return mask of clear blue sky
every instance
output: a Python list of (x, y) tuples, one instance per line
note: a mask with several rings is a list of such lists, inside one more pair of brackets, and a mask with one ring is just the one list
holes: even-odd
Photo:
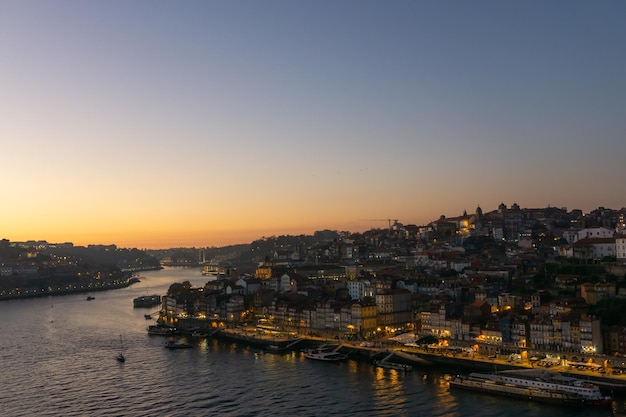
[(206, 246), (249, 241), (262, 236), (307, 233), (326, 228), (356, 231), (387, 225), (365, 219), (398, 219), (403, 223), (425, 224), (442, 214), (452, 217), (480, 206), (487, 212), (502, 202), (527, 207), (563, 206), (588, 211), (599, 206), (618, 208), (626, 206), (626, 1), (57, 1), (3, 0), (0, 4), (0, 133), (5, 180), (1, 188), (0, 238), (105, 243), (139, 247)]

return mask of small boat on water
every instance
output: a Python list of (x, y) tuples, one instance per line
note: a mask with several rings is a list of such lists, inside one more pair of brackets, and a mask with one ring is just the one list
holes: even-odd
[(150, 320), (158, 318), (161, 312), (162, 311), (154, 311), (156, 312), (144, 314), (144, 318), (147, 320)]
[(133, 306), (136, 308), (146, 308), (155, 306), (161, 304), (161, 295), (156, 295), (142, 296), (133, 299)]
[(207, 276), (214, 276), (217, 278), (224, 277), (225, 275), (225, 271), (217, 265), (205, 265), (202, 271), (202, 275)]
[(305, 351), (305, 358), (321, 361), (332, 362), (337, 362), (346, 360), (347, 356), (335, 350), (329, 350), (328, 348), (320, 347), (321, 348), (316, 348)]
[(177, 340), (170, 340), (165, 343), (165, 347), (169, 349), (174, 349), (191, 348), (192, 346), (193, 345)]
[(176, 335), (178, 332), (176, 328), (167, 327), (165, 326), (155, 325), (151, 325), (147, 327), (148, 334), (152, 335), (156, 335), (169, 336)]
[(450, 387), (461, 388), (526, 399), (542, 402), (568, 404), (572, 405), (610, 407), (614, 400), (609, 396), (604, 396), (600, 391), (599, 386), (584, 380), (563, 376), (556, 372), (545, 372), (537, 373), (534, 369), (530, 372), (522, 371), (506, 371), (491, 374), (473, 373), (466, 376), (457, 375), (450, 378), (449, 383)]
[(269, 345), (268, 344), (266, 348), (268, 351), (275, 352), (280, 352), (284, 350), (281, 346), (273, 344)]
[(125, 362), (124, 347), (122, 337), (120, 334), (120, 349), (119, 353), (116, 358), (117, 361), (122, 363)]
[(92, 296), (89, 296), (85, 299), (88, 301), (94, 300), (96, 298)]

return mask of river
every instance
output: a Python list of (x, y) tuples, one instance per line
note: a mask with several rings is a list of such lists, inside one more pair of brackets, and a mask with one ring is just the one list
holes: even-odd
[[(207, 281), (198, 268), (167, 268), (143, 273), (141, 282), (126, 288), (99, 292), (0, 302), (0, 362), (2, 369), (0, 384), (0, 416), (11, 416), (336, 416), (432, 416), (451, 417), (484, 415), (495, 416), (603, 416), (623, 414), (623, 401), (616, 403), (615, 410), (571, 409), (476, 393), (448, 389), (443, 381), (445, 370), (417, 369), (405, 374), (373, 367), (368, 363), (349, 361), (337, 365), (306, 360), (301, 352), (270, 354), (249, 346), (212, 339), (196, 341), (193, 349), (168, 350), (164, 348), (164, 337), (147, 335), (144, 314), (157, 310), (133, 308), (132, 299), (143, 295), (164, 294), (172, 283), (189, 280), (193, 285), (202, 285)], [(120, 347), (120, 335), (126, 347), (126, 363), (118, 363), (115, 358)], [(88, 295), (96, 298), (87, 302)]]

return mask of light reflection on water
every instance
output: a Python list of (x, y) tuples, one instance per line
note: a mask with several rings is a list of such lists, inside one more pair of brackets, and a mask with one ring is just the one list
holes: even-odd
[(437, 376), (432, 378), (432, 384), (434, 388), (435, 397), (435, 401), (433, 408), (437, 410), (439, 416), (452, 416), (457, 415), (456, 412), (459, 408), (459, 404), (456, 397), (450, 392), (445, 376)]
[[(179, 268), (141, 274), (146, 277), (140, 284), (119, 290), (93, 293), (95, 300), (85, 301), (86, 294), (0, 302), (0, 357), (3, 365), (0, 383), (0, 416), (11, 416), (213, 416), (431, 416), (454, 417), (478, 415), (511, 416), (606, 416), (606, 411), (563, 409), (504, 398), (459, 391), (449, 391), (438, 369), (416, 369), (408, 373), (373, 367), (369, 363), (352, 361), (336, 364), (321, 363), (306, 359), (301, 352), (276, 354), (240, 344), (210, 339), (192, 340), (194, 349), (170, 350), (163, 348), (165, 338), (147, 335), (144, 314), (153, 310), (132, 308), (132, 299), (141, 295), (164, 294), (172, 283), (190, 280), (193, 285), (203, 285), (207, 280), (198, 270)], [(127, 348), (127, 362), (122, 364), (115, 362), (121, 333)]]

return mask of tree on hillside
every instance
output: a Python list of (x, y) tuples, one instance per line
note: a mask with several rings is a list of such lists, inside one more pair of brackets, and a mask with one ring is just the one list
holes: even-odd
[(427, 335), (419, 338), (416, 342), (417, 345), (425, 345), (436, 344), (440, 341), (439, 340), (436, 336), (431, 335)]
[(626, 299), (621, 299), (616, 298), (612, 299), (600, 300), (598, 303), (589, 308), (590, 313), (600, 318), (602, 324), (610, 326), (617, 325), (626, 325)]
[(187, 292), (191, 289), (192, 285), (189, 281), (185, 281), (181, 283), (175, 283), (171, 284), (169, 288), (167, 293), (169, 296), (173, 296), (175, 297)]

